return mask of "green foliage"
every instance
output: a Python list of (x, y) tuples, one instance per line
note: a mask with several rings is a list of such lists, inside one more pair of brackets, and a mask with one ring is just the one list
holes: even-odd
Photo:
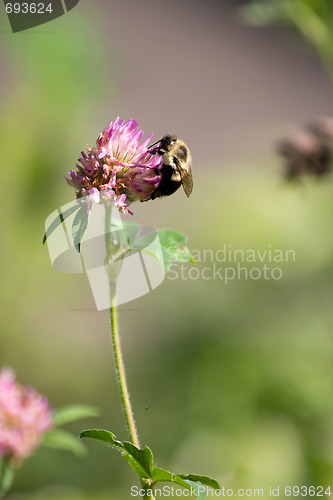
[[(56, 428), (62, 425), (75, 421), (82, 418), (93, 417), (98, 416), (99, 413), (97, 409), (89, 406), (73, 405), (56, 410), (53, 414), (52, 421), (54, 428), (45, 433), (40, 446), (69, 451), (79, 457), (82, 457), (86, 452), (85, 448), (81, 442), (74, 435), (67, 431)], [(9, 457), (3, 456), (0, 459), (0, 498), (2, 498), (11, 487), (14, 477), (14, 470), (10, 463)]]
[[(186, 246), (187, 238), (183, 233), (167, 229), (159, 230), (154, 230), (142, 235), (142, 228), (138, 223), (125, 221), (121, 225), (118, 219), (111, 219), (111, 232), (115, 237), (118, 243), (117, 248), (117, 259), (121, 260), (128, 252), (140, 250), (156, 258), (161, 264), (165, 272), (169, 270), (172, 261), (183, 262), (193, 261), (190, 249)], [(72, 225), (72, 235), (75, 248), (80, 254), (82, 240), (87, 229), (89, 218), (86, 203), (82, 201), (81, 206), (74, 205), (61, 214), (51, 223), (44, 236), (43, 243), (45, 243), (47, 239), (62, 222), (77, 210), (78, 211), (74, 218)]]
[(112, 446), (121, 449), (123, 448), (122, 442), (118, 441), (115, 435), (109, 431), (101, 429), (90, 429), (81, 432), (79, 437), (82, 438), (90, 438), (102, 441)]
[(77, 420), (84, 418), (97, 417), (100, 413), (98, 409), (90, 406), (80, 405), (71, 405), (55, 410), (53, 414), (52, 421), (55, 426), (58, 427)]
[(272, 0), (268, 2), (258, 0), (244, 5), (239, 8), (239, 12), (242, 18), (249, 24), (256, 26), (263, 26), (271, 24), (278, 22), (285, 22), (286, 20), (285, 12), (284, 8), (285, 2), (281, 2), (281, 0)]
[(140, 478), (149, 479), (153, 479), (153, 456), (151, 450), (147, 446), (143, 449), (138, 448), (129, 442), (123, 442), (123, 455), (135, 473), (137, 473)]
[(192, 258), (191, 252), (185, 244), (187, 242), (187, 238), (184, 234), (171, 230), (165, 229), (163, 230), (159, 230), (158, 233), (159, 238), (162, 248), (164, 263), (164, 270), (168, 271), (170, 267), (172, 261), (181, 262), (185, 262), (190, 261), (195, 262)]
[[(125, 221), (121, 226), (118, 220), (111, 219), (111, 231), (116, 237), (119, 246), (117, 246), (117, 259), (121, 260), (128, 252), (139, 250), (151, 255), (159, 261), (166, 273), (170, 269), (171, 261), (183, 262), (194, 261), (188, 247), (186, 246), (187, 238), (184, 234), (176, 231), (167, 229), (159, 230), (154, 230), (142, 235), (142, 228), (138, 223)], [(83, 203), (81, 207), (75, 205), (59, 215), (50, 225), (45, 234), (43, 240), (44, 244), (51, 233), (68, 217), (78, 209), (72, 224), (72, 235), (75, 248), (80, 254), (82, 240), (87, 229), (89, 218), (87, 211), (86, 203)]]
[[(123, 230), (124, 230), (126, 237), (121, 239), (126, 242), (125, 248), (123, 250), (123, 255), (131, 251), (140, 250), (155, 257), (161, 264), (165, 272), (169, 271), (171, 261), (185, 262), (192, 259), (191, 253), (186, 245), (187, 237), (183, 234), (179, 232), (167, 229), (159, 230), (153, 230), (146, 234), (142, 235), (141, 226), (132, 222), (124, 222)], [(111, 226), (113, 230), (120, 228), (117, 226)]]
[(198, 482), (203, 485), (216, 489), (220, 488), (219, 484), (213, 479), (207, 476), (197, 475), (187, 474), (189, 475), (180, 475), (181, 478), (192, 482)]
[(74, 205), (62, 213), (60, 210), (59, 215), (53, 221), (48, 228), (45, 233), (43, 239), (43, 243), (44, 245), (47, 239), (61, 223), (63, 223), (66, 219), (68, 217), (80, 208), (80, 206), (78, 205)]
[(83, 418), (95, 417), (99, 415), (98, 409), (93, 407), (81, 405), (71, 405), (55, 410), (53, 414), (52, 421), (54, 428), (47, 432), (44, 436), (41, 444), (46, 447), (65, 450), (69, 451), (80, 457), (85, 454), (85, 449), (81, 442), (72, 433), (57, 428), (59, 427)]
[(10, 488), (12, 484), (14, 477), (14, 472), (12, 467), (11, 466), (7, 457), (4, 456), (0, 458), (0, 498), (2, 498)]
[(90, 438), (102, 441), (115, 448), (121, 451), (122, 455), (128, 462), (132, 470), (138, 475), (146, 489), (154, 487), (158, 482), (169, 482), (177, 484), (188, 490), (197, 492), (197, 499), (202, 500), (207, 497), (201, 490), (199, 493), (197, 485), (207, 486), (216, 489), (220, 489), (219, 484), (213, 479), (207, 476), (174, 474), (164, 469), (153, 465), (154, 461), (151, 449), (147, 446), (142, 449), (138, 448), (129, 442), (122, 442), (118, 440), (114, 434), (109, 431), (101, 429), (92, 429), (81, 432), (80, 438)]
[(53, 429), (45, 434), (41, 444), (46, 447), (64, 450), (69, 451), (78, 456), (81, 457), (85, 454), (85, 448), (82, 443), (78, 441), (76, 436), (66, 431), (58, 429)]
[(82, 239), (88, 226), (88, 219), (87, 208), (86, 203), (83, 203), (76, 215), (73, 221), (72, 228), (72, 235), (75, 248), (80, 253), (81, 249), (81, 245)]
[(329, 73), (333, 76), (333, 2), (329, 0), (256, 0), (255, 1), (245, 5), (240, 8), (240, 16), (248, 23), (255, 26), (269, 25), (276, 23), (283, 23), (293, 25), (310, 44), (314, 46), (326, 67)]

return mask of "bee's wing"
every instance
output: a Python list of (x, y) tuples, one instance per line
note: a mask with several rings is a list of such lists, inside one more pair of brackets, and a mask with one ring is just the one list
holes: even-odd
[(191, 194), (193, 189), (193, 179), (191, 165), (189, 164), (184, 167), (177, 157), (174, 157), (174, 161), (181, 178), (183, 188), (186, 195), (188, 198)]

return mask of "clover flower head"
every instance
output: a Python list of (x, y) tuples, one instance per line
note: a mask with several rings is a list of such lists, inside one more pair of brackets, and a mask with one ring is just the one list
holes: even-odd
[(12, 464), (17, 465), (25, 458), (29, 456), (38, 446), (44, 433), (52, 428), (52, 416), (48, 401), (31, 387), (24, 387), (16, 382), (14, 373), (8, 368), (4, 368), (0, 373), (0, 457), (7, 456)]
[(92, 203), (98, 203), (103, 200), (109, 203), (113, 201), (114, 205), (123, 213), (131, 212), (128, 207), (133, 201), (149, 199), (161, 181), (162, 157), (149, 151), (148, 146), (153, 133), (142, 143), (143, 132), (138, 125), (138, 121), (133, 119), (126, 121), (118, 117), (109, 124), (98, 137), (94, 147), (88, 147), (86, 152), (82, 151), (78, 162), (76, 171), (71, 170), (66, 181), (77, 190), (76, 198), (87, 197), (88, 215), (91, 211)]
[(298, 180), (305, 176), (315, 176), (320, 177), (329, 173), (332, 169), (333, 147), (333, 118), (329, 117), (320, 117), (314, 119), (305, 126), (287, 137), (279, 141), (276, 148), (278, 154), (283, 158), (285, 166), (285, 176), (287, 180)]
[(290, 181), (297, 180), (306, 175), (319, 177), (328, 173), (331, 169), (332, 150), (329, 144), (324, 136), (314, 129), (307, 128), (298, 131), (291, 136), (279, 141), (277, 145), (277, 153), (283, 158), (285, 166), (285, 171), (284, 175), (286, 179)]

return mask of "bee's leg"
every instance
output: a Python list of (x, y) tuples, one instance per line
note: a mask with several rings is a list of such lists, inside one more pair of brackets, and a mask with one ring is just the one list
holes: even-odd
[(159, 147), (155, 147), (155, 148), (148, 150), (149, 153), (154, 155), (155, 154), (159, 151)]

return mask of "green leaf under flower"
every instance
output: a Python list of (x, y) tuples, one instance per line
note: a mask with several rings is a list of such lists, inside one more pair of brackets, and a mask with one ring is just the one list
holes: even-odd
[(76, 436), (67, 431), (56, 428), (83, 418), (95, 417), (99, 415), (99, 409), (90, 406), (78, 405), (71, 405), (58, 409), (53, 412), (52, 421), (54, 428), (46, 433), (45, 434), (41, 443), (43, 446), (57, 449), (61, 449), (69, 451), (80, 457), (82, 457), (86, 452), (85, 448)]
[[(195, 262), (192, 258), (191, 252), (185, 244), (187, 242), (187, 238), (184, 234), (171, 230), (163, 229), (148, 234), (137, 240), (132, 241), (129, 250), (141, 250), (157, 259), (161, 264), (166, 273), (170, 268), (172, 261), (185, 262), (191, 261), (195, 263)], [(147, 248), (153, 243), (157, 236), (162, 253), (154, 252), (151, 248)]]
[(43, 238), (43, 243), (44, 245), (47, 239), (59, 225), (63, 223), (68, 217), (80, 208), (80, 206), (79, 205), (75, 205), (63, 212), (59, 211), (59, 215), (56, 218), (50, 225), (46, 231)]
[[(117, 237), (122, 248), (123, 255), (130, 251), (136, 251), (140, 250), (156, 258), (161, 264), (165, 272), (169, 271), (172, 261), (185, 262), (191, 261), (194, 262), (190, 251), (186, 245), (187, 237), (182, 233), (175, 231), (166, 229), (153, 231), (140, 237), (142, 227), (138, 223), (126, 221), (122, 223), (116, 219), (111, 221), (111, 232)], [(43, 243), (45, 243), (50, 234), (69, 216), (76, 211), (78, 211), (74, 218), (72, 226), (72, 235), (75, 248), (80, 254), (81, 248), (81, 243), (88, 226), (89, 217), (87, 213), (86, 203), (82, 203), (81, 206), (75, 205), (71, 207), (56, 218), (49, 227), (44, 236)], [(154, 248), (153, 242), (158, 238), (158, 248)]]
[(84, 202), (81, 207), (75, 216), (72, 226), (72, 235), (75, 248), (80, 254), (81, 247), (81, 243), (86, 230), (88, 226), (88, 221), (89, 217), (87, 213), (87, 208)]
[(132, 241), (130, 246), (130, 250), (143, 250), (153, 243), (157, 236), (157, 233), (158, 232), (154, 231), (150, 233), (137, 240)]
[(130, 222), (126, 221), (120, 224), (118, 220), (111, 222), (111, 232), (121, 235), (122, 256), (131, 251), (141, 251), (152, 256), (158, 260), (166, 273), (170, 268), (172, 261), (185, 262), (195, 262), (189, 249), (186, 245), (187, 237), (183, 234), (179, 232), (167, 229), (159, 230), (153, 230), (147, 234), (142, 234), (142, 227), (138, 224), (134, 222)]
[(77, 438), (77, 437), (70, 433), (61, 429), (54, 429), (47, 432), (44, 436), (41, 444), (46, 447), (65, 450), (69, 451), (80, 457), (84, 456), (86, 452), (85, 448), (82, 444)]
[(52, 417), (52, 421), (54, 426), (58, 427), (77, 420), (84, 418), (97, 417), (100, 413), (98, 409), (90, 406), (78, 405), (71, 405), (55, 410)]
[(131, 248), (133, 243), (134, 243), (141, 229), (140, 225), (134, 222), (130, 222), (126, 221), (125, 223), (124, 221), (124, 227), (126, 234), (128, 247)]
[(191, 252), (186, 245), (187, 237), (183, 234), (179, 232), (166, 229), (158, 230), (158, 234), (162, 250), (164, 262), (164, 269), (166, 273), (169, 269), (172, 261), (183, 262), (187, 262), (191, 260), (195, 262), (192, 258)]

